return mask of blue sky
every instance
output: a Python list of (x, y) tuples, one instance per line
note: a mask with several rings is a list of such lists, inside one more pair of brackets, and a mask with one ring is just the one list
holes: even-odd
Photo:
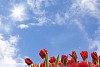
[[(38, 63), (43, 61), (39, 56), (39, 54), (38, 54), (41, 49), (47, 49), (49, 53), (49, 56), (57, 56), (58, 54), (62, 55), (63, 54), (70, 54), (72, 50), (76, 50), (79, 60), (81, 60), (79, 53), (83, 50), (87, 50), (89, 53), (89, 58), (90, 56), (90, 52), (95, 51), (100, 55), (100, 11), (100, 4), (99, 6), (100, 1), (98, 0), (0, 0), (0, 60), (0, 67), (8, 67), (16, 67), (20, 66), (22, 67), (26, 67), (28, 66), (24, 64), (24, 61), (25, 57), (29, 57), (35, 62), (33, 63)], [(89, 60), (91, 60), (90, 57)]]

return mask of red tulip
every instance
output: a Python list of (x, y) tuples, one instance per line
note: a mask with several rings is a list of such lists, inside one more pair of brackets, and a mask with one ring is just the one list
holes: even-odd
[(44, 59), (45, 55), (48, 55), (48, 51), (46, 49), (42, 49), (44, 50), (41, 50), (39, 54), (42, 59)]
[(76, 51), (72, 51), (72, 54), (69, 54), (74, 60), (77, 64), (77, 56)]
[(91, 53), (92, 61), (95, 65), (97, 61), (98, 63), (98, 56), (96, 52), (93, 52)]
[(63, 64), (64, 60), (65, 58), (67, 63), (68, 57), (68, 56), (63, 54), (61, 58), (61, 61)]
[(33, 64), (33, 63), (30, 58), (26, 58), (25, 61), (26, 64), (29, 65)]
[[(80, 54), (83, 60), (82, 62), (79, 62), (77, 59), (77, 55), (75, 51), (72, 51), (72, 54), (68, 54), (72, 57), (69, 61), (68, 58), (68, 56), (63, 54), (61, 57), (61, 60), (59, 60), (59, 55), (57, 56), (57, 60), (54, 56), (50, 57), (49, 61), (48, 58), (48, 51), (45, 49), (44, 49), (40, 51), (39, 54), (42, 59), (44, 59), (44, 62), (40, 64), (40, 67), (96, 67), (100, 67), (100, 56), (98, 56), (96, 52), (92, 52), (91, 54), (92, 60), (92, 62), (87, 62), (85, 61), (88, 57), (88, 52), (86, 51), (82, 51)], [(26, 58), (25, 61), (26, 64), (29, 65), (31, 66), (29, 67), (39, 67), (38, 65), (33, 63), (30, 59), (31, 58)]]
[(54, 56), (50, 58), (49, 62), (51, 63), (55, 63), (56, 59)]
[(92, 52), (91, 55), (92, 59), (97, 60), (98, 60), (98, 56), (96, 52)]
[(80, 54), (83, 60), (85, 61), (88, 57), (88, 52), (86, 51), (82, 51)]
[(73, 58), (77, 58), (77, 56), (76, 51), (72, 51), (72, 54), (68, 54)]

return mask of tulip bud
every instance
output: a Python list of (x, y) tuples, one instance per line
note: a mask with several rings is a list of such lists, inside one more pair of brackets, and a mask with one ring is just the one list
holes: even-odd
[(29, 65), (33, 64), (33, 63), (30, 58), (26, 58), (25, 61), (26, 64)]

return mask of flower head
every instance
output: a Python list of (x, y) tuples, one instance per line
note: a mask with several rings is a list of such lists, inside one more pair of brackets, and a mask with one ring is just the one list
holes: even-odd
[(77, 56), (76, 51), (72, 51), (72, 54), (68, 54), (73, 58), (77, 58)]
[(97, 61), (98, 63), (98, 56), (96, 52), (93, 52), (91, 53), (92, 61), (95, 65)]
[(76, 51), (72, 51), (72, 54), (68, 54), (75, 60), (73, 61), (77, 62), (77, 56)]
[(55, 63), (56, 59), (54, 56), (50, 58), (49, 62), (51, 63)]
[(97, 52), (92, 52), (91, 55), (92, 59), (97, 60), (98, 58)]
[(48, 55), (48, 51), (46, 49), (42, 49), (44, 50), (41, 50), (39, 54), (42, 59), (44, 59), (46, 54), (47, 55)]
[(61, 58), (61, 61), (63, 64), (64, 60), (65, 58), (67, 63), (68, 57), (68, 56), (63, 54)]
[(83, 60), (85, 61), (88, 57), (88, 52), (86, 51), (82, 51), (80, 54)]
[(26, 58), (25, 61), (26, 64), (29, 65), (33, 64), (33, 63), (30, 58)]

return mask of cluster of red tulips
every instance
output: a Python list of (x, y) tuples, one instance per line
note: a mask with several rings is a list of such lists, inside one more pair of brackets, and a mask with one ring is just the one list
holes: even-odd
[(31, 60), (30, 58), (26, 58), (25, 61), (25, 63), (31, 67), (100, 67), (100, 56), (98, 56), (96, 52), (92, 52), (91, 54), (92, 60), (92, 62), (90, 62), (87, 60), (88, 56), (88, 52), (86, 51), (82, 51), (80, 54), (83, 60), (84, 61), (79, 62), (81, 61), (78, 61), (76, 52), (74, 51), (73, 50), (71, 54), (69, 54), (71, 57), (71, 59), (68, 59), (68, 56), (64, 54), (61, 56), (61, 59), (59, 59), (59, 55), (56, 57), (52, 56), (52, 58), (51, 56), (49, 60), (48, 57), (48, 51), (45, 49), (44, 49), (40, 51), (39, 54), (42, 59), (44, 59), (44, 62), (39, 64), (34, 64)]

